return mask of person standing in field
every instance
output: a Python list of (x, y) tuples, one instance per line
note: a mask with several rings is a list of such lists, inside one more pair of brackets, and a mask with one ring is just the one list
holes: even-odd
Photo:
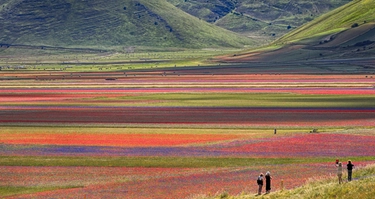
[(336, 165), (338, 168), (337, 172), (339, 183), (339, 184), (343, 183), (342, 178), (343, 172), (342, 168), (343, 170), (342, 165), (342, 163), (340, 162)]
[(266, 183), (266, 194), (270, 193), (271, 189), (271, 180), (272, 178), (269, 171), (267, 171), (265, 175)]
[(348, 160), (347, 168), (348, 172), (348, 180), (349, 182), (352, 181), (352, 171), (354, 167), (354, 166), (351, 161), (352, 160)]
[(258, 195), (261, 195), (262, 191), (263, 183), (264, 179), (263, 181), (263, 175), (264, 177), (263, 173), (260, 173), (259, 177), (258, 175), (257, 183), (259, 188), (258, 189)]

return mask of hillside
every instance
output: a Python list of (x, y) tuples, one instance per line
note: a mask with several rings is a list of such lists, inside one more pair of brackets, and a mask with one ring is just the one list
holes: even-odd
[(310, 38), (328, 35), (340, 32), (355, 27), (362, 24), (375, 21), (375, 1), (369, 0), (355, 0), (328, 13), (323, 15), (316, 19), (308, 23), (289, 33), (275, 42), (280, 44), (281, 42), (288, 43)]
[(240, 1), (232, 0), (216, 0), (210, 1), (188, 0), (167, 0), (177, 7), (192, 15), (229, 30), (260, 39), (265, 39), (264, 42), (280, 37), (284, 34), (298, 27), (331, 10), (350, 2), (350, 0), (326, 0), (312, 1), (304, 0), (288, 1), (258, 0), (244, 0)]
[(103, 0), (91, 1), (78, 1), (62, 0), (48, 1), (26, 0), (0, 0), (1, 7), (0, 12), (0, 43), (9, 45), (16, 44), (41, 46), (82, 47), (98, 48), (140, 46), (163, 47), (182, 47), (193, 48), (216, 47), (242, 47), (246, 45), (255, 45), (254, 41), (208, 23), (184, 12), (164, 0), (137, 0), (127, 1), (119, 0), (107, 1)]
[[(231, 55), (219, 58), (218, 61), (231, 62), (265, 61), (276, 62), (288, 62), (295, 61), (304, 62), (336, 60), (334, 62), (339, 65), (341, 63), (338, 59), (346, 59), (347, 64), (350, 59), (357, 58), (368, 59), (375, 56), (375, 1), (365, 0), (355, 0), (349, 3), (323, 15), (320, 17), (306, 24), (278, 39), (266, 48), (249, 52), (244, 52), (235, 56)], [(370, 60), (365, 63), (359, 64), (364, 68), (370, 72), (373, 70), (373, 62)]]

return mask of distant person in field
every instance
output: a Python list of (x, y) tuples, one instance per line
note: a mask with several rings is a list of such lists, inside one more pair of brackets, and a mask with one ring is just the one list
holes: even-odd
[(348, 175), (348, 180), (349, 182), (352, 181), (352, 171), (354, 167), (354, 166), (351, 161), (352, 160), (349, 160), (347, 165)]
[(257, 179), (257, 183), (259, 187), (258, 191), (258, 195), (261, 195), (262, 194), (263, 180), (264, 182), (263, 175), (264, 177), (263, 173), (260, 173), (260, 174)]
[(342, 179), (343, 171), (342, 163), (340, 161), (336, 166), (338, 167), (337, 171), (338, 181), (339, 179), (339, 184), (343, 183)]
[(270, 193), (271, 189), (271, 179), (272, 179), (271, 175), (269, 171), (267, 171), (265, 175), (266, 183), (266, 194)]

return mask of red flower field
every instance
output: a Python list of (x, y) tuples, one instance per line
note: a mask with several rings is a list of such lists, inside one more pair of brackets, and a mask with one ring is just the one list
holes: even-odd
[(308, 134), (300, 134), (293, 136), (277, 137), (264, 139), (260, 139), (256, 142), (247, 144), (246, 142), (237, 142), (235, 147), (229, 146), (222, 151), (243, 154), (250, 154), (255, 156), (270, 157), (341, 157), (350, 156), (354, 157), (363, 156), (375, 156), (375, 136), (356, 135), (346, 134), (335, 134), (313, 133)]
[(324, 133), (301, 133), (289, 135), (274, 135), (270, 136), (254, 137), (244, 134), (131, 134), (82, 134), (50, 133), (38, 134), (18, 133), (13, 135), (5, 134), (0, 138), (3, 148), (0, 155), (7, 156), (11, 155), (24, 156), (83, 156), (142, 157), (254, 157), (271, 158), (322, 157), (368, 157), (375, 156), (375, 136), (371, 135), (359, 135)]
[(236, 135), (224, 134), (220, 135), (214, 134), (146, 134), (107, 134), (104, 132), (101, 134), (57, 134), (59, 133), (52, 134), (48, 133), (42, 134), (43, 133), (38, 134), (20, 133), (9, 135), (0, 139), (0, 142), (4, 144), (29, 145), (56, 145), (79, 146), (111, 146), (134, 147), (142, 147), (165, 146), (180, 146), (190, 144), (194, 144), (214, 142), (237, 139), (241, 137), (240, 135)]

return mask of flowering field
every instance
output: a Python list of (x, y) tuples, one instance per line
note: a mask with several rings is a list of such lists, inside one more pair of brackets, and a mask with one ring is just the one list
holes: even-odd
[[(143, 137), (150, 142), (140, 141), (137, 145), (133, 143), (129, 145), (130, 135), (140, 136), (137, 134), (128, 134), (124, 137), (119, 136), (119, 142), (115, 145), (105, 139), (114, 134), (108, 133), (90, 137), (90, 144), (85, 140), (73, 140), (71, 133), (64, 132), (58, 133), (46, 133), (42, 136), (37, 135), (35, 140), (43, 140), (43, 142), (36, 141), (32, 144), (28, 142), (24, 143), (22, 141), (32, 137), (33, 133), (17, 133), (12, 137), (13, 131), (27, 131), (27, 128), (9, 128), (6, 133), (1, 133), (0, 172), (0, 188), (5, 187), (44, 188), (50, 191), (45, 191), (19, 195), (19, 197), (34, 198), (64, 197), (75, 198), (80, 197), (101, 198), (105, 197), (148, 198), (170, 198), (215, 194), (225, 191), (235, 194), (243, 192), (251, 193), (255, 191), (255, 178), (261, 172), (271, 171), (274, 178), (274, 184), (273, 189), (281, 189), (280, 184), (282, 180), (286, 189), (301, 185), (310, 178), (335, 175), (334, 160), (338, 158), (343, 159), (352, 159), (357, 166), (375, 163), (374, 145), (375, 141), (374, 131), (369, 129), (360, 134), (340, 133), (301, 133), (284, 131), (274, 135), (263, 130), (250, 130), (247, 135), (245, 130), (233, 130), (230, 136), (214, 130), (205, 134), (198, 132), (190, 134), (158, 134), (148, 133)], [(183, 140), (187, 137), (197, 135), (204, 137), (216, 137), (216, 140), (192, 140), (188, 143), (183, 142), (174, 146), (170, 144), (170, 140)], [(79, 133), (78, 127), (75, 134), (81, 139), (87, 138), (87, 132)], [(159, 135), (164, 140), (155, 140), (150, 146), (151, 138)], [(68, 139), (72, 142), (59, 142)], [(50, 139), (49, 137), (59, 137), (59, 139)], [(148, 132), (153, 129), (143, 129)], [(44, 132), (49, 128), (43, 127)]]
[[(239, 157), (244, 158), (249, 157), (272, 158), (311, 157), (364, 157), (375, 156), (375, 137), (373, 133), (359, 134), (325, 133), (311, 133), (294, 131), (285, 131), (275, 135), (271, 131), (261, 130), (257, 132), (243, 130), (239, 131), (233, 130), (227, 134), (215, 130), (207, 131), (203, 134), (193, 130), (190, 134), (180, 133), (148, 133), (144, 134), (136, 133), (108, 133), (112, 131), (108, 128), (107, 133), (94, 133), (83, 132), (77, 127), (74, 133), (65, 132), (53, 133), (51, 128), (49, 132), (39, 133), (31, 133), (27, 129), (17, 128), (13, 129), (11, 128), (5, 133), (1, 133), (0, 143), (2, 143), (1, 155), (6, 156), (14, 155), (21, 156), (82, 156), (143, 157)], [(142, 130), (151, 132), (153, 128)], [(19, 131), (27, 131), (22, 133)], [(71, 132), (75, 129), (70, 129)]]
[[(70, 187), (77, 187), (58, 191), (51, 191), (42, 193), (27, 195), (27, 197), (35, 198), (62, 197), (75, 198), (85, 196), (89, 198), (117, 197), (136, 198), (178, 198), (182, 196), (189, 196), (199, 194), (214, 194), (225, 190), (235, 194), (244, 191), (250, 192), (255, 190), (254, 182), (257, 175), (261, 168), (257, 167), (252, 169), (241, 167), (222, 169), (182, 169), (126, 168), (94, 168), (72, 167), (68, 168), (64, 167), (0, 167), (1, 174), (6, 174), (7, 177), (13, 180), (6, 182), (18, 186), (44, 186), (47, 184), (51, 186)], [(274, 189), (279, 188), (281, 179), (285, 178), (285, 185), (290, 188), (299, 184), (316, 174), (322, 174), (335, 171), (330, 168), (328, 164), (305, 164), (296, 166), (296, 170), (305, 174), (303, 175), (296, 173), (295, 180), (288, 180), (288, 171), (284, 168), (279, 169), (275, 166), (270, 166), (262, 168), (277, 172), (275, 174)], [(318, 173), (314, 172), (314, 167), (319, 167)], [(6, 183), (0, 181), (1, 184)], [(139, 190), (143, 190), (141, 194)]]
[[(23, 195), (22, 198), (134, 198), (181, 198), (202, 195), (213, 195), (226, 191), (232, 194), (238, 194), (242, 192), (249, 193), (256, 193), (256, 184), (255, 180), (259, 172), (263, 172), (270, 171), (273, 176), (273, 190), (280, 189), (280, 183), (283, 181), (284, 188), (292, 188), (300, 185), (310, 178), (318, 177), (331, 176), (335, 175), (336, 169), (333, 163), (300, 163), (302, 164), (284, 165), (271, 165), (223, 168), (200, 168), (196, 169), (178, 168), (130, 168), (108, 167), (104, 168), (92, 167), (0, 167), (0, 174), (11, 181), (0, 180), (0, 186), (9, 185), (25, 187), (42, 187), (46, 186), (55, 187), (63, 187), (57, 190)], [(355, 162), (356, 165), (363, 165), (373, 163), (375, 161), (368, 161), (364, 162)], [(8, 198), (20, 198), (16, 196)]]
[[(12, 198), (182, 198), (216, 194), (225, 191), (235, 194), (243, 192), (256, 193), (255, 178), (261, 172), (271, 171), (274, 177), (273, 190), (279, 189), (283, 180), (285, 188), (292, 188), (300, 185), (310, 178), (335, 175), (334, 160), (338, 158), (343, 160), (352, 159), (357, 166), (375, 163), (375, 98), (374, 79), (360, 75), (247, 74), (237, 75), (222, 70), (220, 74), (212, 74), (205, 70), (195, 74), (165, 72), (121, 73), (117, 72), (99, 73), (25, 73), (18, 76), (23, 81), (0, 81), (0, 197)], [(6, 79), (12, 73), (0, 73)], [(105, 81), (109, 76), (115, 81)], [(308, 133), (316, 128), (318, 132)]]
[[(375, 80), (362, 75), (271, 75), (267, 74), (227, 75), (184, 74), (183, 76), (172, 75), (166, 76), (148, 72), (134, 76), (121, 73), (82, 73), (70, 75), (58, 72), (53, 75), (45, 74), (45, 77), (55, 76), (55, 81), (29, 81), (25, 80), (25, 84), (9, 82), (4, 83), (0, 88), (0, 123), (11, 125), (87, 125), (93, 124), (137, 126), (161, 125), (166, 126), (201, 126), (264, 127), (304, 127), (327, 126), (371, 127), (375, 125)], [(81, 79), (59, 80), (58, 76), (80, 76), (85, 78)], [(114, 76), (117, 81), (109, 81), (101, 80), (94, 77), (105, 77), (105, 75)], [(25, 73), (25, 77), (31, 78), (33, 74)]]
[(72, 134), (63, 134), (55, 133), (51, 134), (45, 133), (15, 133), (2, 137), (0, 140), (2, 143), (16, 145), (34, 144), (39, 145), (84, 146), (115, 146), (138, 147), (168, 146), (181, 146), (189, 144), (195, 144), (211, 142), (217, 142), (227, 140), (237, 139), (242, 136), (236, 135), (229, 135), (223, 134), (219, 135), (213, 134), (154, 134), (99, 134), (82, 134), (78, 133)]
[(371, 126), (375, 125), (375, 108), (262, 108), (200, 107), (86, 107), (76, 106), (72, 107), (60, 106), (27, 106), (17, 107), (0, 107), (2, 115), (0, 122), (12, 124), (16, 123), (33, 124), (31, 123), (50, 124), (101, 124), (150, 125), (157, 124), (174, 126), (181, 125), (210, 125), (233, 126), (266, 127), (285, 127), (294, 126), (298, 127), (331, 126)]

